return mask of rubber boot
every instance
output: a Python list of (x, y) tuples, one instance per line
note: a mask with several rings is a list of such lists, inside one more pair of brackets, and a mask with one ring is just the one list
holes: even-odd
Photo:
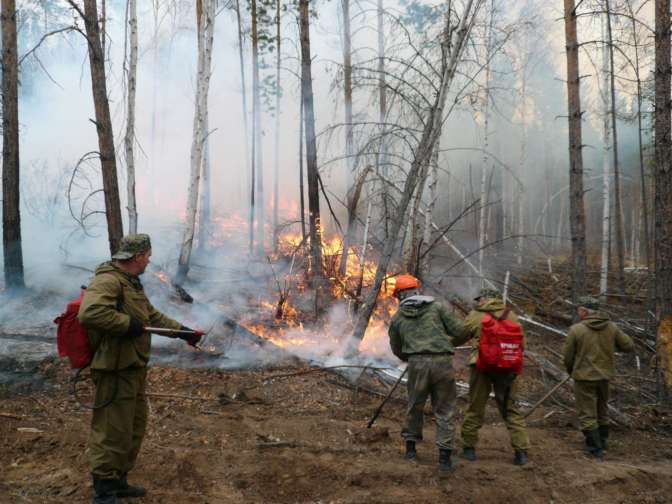
[(602, 458), (603, 454), (601, 441), (598, 429), (594, 429), (589, 431), (582, 431), (585, 437), (585, 441), (588, 452), (593, 456), (597, 458)]
[(606, 425), (602, 425), (600, 426), (599, 427), (599, 436), (601, 441), (601, 445), (604, 450), (608, 449), (609, 427)]
[(514, 461), (514, 465), (521, 466), (525, 466), (528, 462), (528, 455), (526, 450), (522, 450), (519, 449), (515, 450)]
[(146, 490), (144, 487), (140, 486), (129, 485), (127, 479), (127, 474), (124, 474), (121, 478), (119, 482), (119, 487), (116, 493), (117, 497), (122, 497), (133, 498), (142, 497), (146, 495)]
[(416, 448), (416, 444), (415, 441), (406, 441), (406, 450), (405, 457), (403, 457), (407, 460), (415, 460), (417, 456)]
[(119, 488), (119, 480), (113, 479), (99, 479), (93, 476), (93, 482), (94, 494), (92, 502), (94, 504), (118, 504), (119, 502), (117, 498), (116, 492)]
[(476, 460), (476, 455), (475, 448), (471, 447), (464, 447), (461, 456), (461, 458), (465, 459), (472, 462)]
[(439, 451), (439, 472), (444, 473), (450, 472), (452, 470), (451, 451), (452, 450), (440, 448)]

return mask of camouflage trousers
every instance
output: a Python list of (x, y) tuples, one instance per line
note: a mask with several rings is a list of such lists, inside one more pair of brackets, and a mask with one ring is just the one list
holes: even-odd
[(89, 441), (89, 462), (91, 474), (101, 479), (118, 479), (134, 467), (146, 429), (148, 409), (145, 394), (145, 388), (147, 367), (136, 367), (113, 372), (93, 370), (92, 375), (95, 386), (95, 404), (103, 404), (114, 396), (111, 404), (93, 411)]
[(475, 365), (471, 365), (469, 383), (469, 405), (461, 429), (462, 443), (464, 447), (475, 448), (478, 441), (478, 431), (482, 427), (487, 403), (490, 393), (494, 389), (495, 400), (501, 413), (503, 409), (505, 397), (508, 393), (505, 422), (511, 438), (511, 445), (514, 449), (527, 450), (530, 444), (525, 421), (516, 403), (518, 388), (516, 378), (511, 384), (507, 377), (483, 373), (478, 370)]
[(431, 403), (437, 427), (436, 434), (436, 445), (442, 449), (452, 449), (454, 432), (453, 420), (456, 400), (456, 389), (452, 357), (448, 354), (430, 354), (426, 355), (410, 355), (408, 362), (408, 403), (406, 424), (402, 431), (402, 437), (408, 441), (419, 441), (423, 439), (423, 419), (424, 406), (429, 396)]
[(596, 429), (600, 426), (609, 426), (608, 410), (609, 388), (609, 380), (586, 381), (579, 380), (574, 382), (574, 391), (579, 418), (581, 431), (590, 431)]

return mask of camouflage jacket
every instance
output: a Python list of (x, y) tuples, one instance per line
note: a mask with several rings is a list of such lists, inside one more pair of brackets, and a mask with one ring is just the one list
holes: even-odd
[(87, 329), (92, 347), (95, 352), (91, 368), (99, 370), (112, 370), (146, 366), (149, 359), (151, 346), (151, 335), (147, 332), (136, 338), (131, 338), (126, 335), (132, 317), (142, 322), (144, 326), (155, 326), (176, 329), (181, 327), (180, 323), (164, 315), (154, 308), (148, 299), (139, 278), (123, 271), (111, 262), (106, 262), (97, 267), (94, 278), (88, 287), (83, 299), (78, 315), (79, 322)]
[(462, 322), (442, 305), (429, 296), (416, 295), (408, 298), (401, 302), (398, 310), (391, 320), (388, 332), (392, 351), (400, 359), (406, 361), (409, 355), (421, 353), (454, 353), (454, 344), (452, 340), (461, 336), (464, 329)]
[[(505, 310), (505, 306), (502, 300), (497, 298), (492, 298), (487, 300), (484, 304), (476, 306), (467, 316), (464, 321), (465, 327), (465, 336), (463, 339), (456, 341), (456, 345), (460, 345), (470, 339), (472, 340), (472, 347), (468, 364), (475, 365), (478, 357), (478, 352), (480, 340), (481, 326), (481, 321), (486, 314), (490, 314), (497, 317), (501, 316)], [(511, 310), (506, 319), (518, 323), (518, 316)]]
[(624, 352), (633, 352), (634, 344), (631, 338), (621, 331), (619, 327), (609, 320), (607, 315), (598, 312), (571, 326), (564, 347), (564, 362), (567, 372), (576, 380), (594, 381), (599, 380), (609, 380), (613, 375), (615, 370), (614, 361), (614, 352), (618, 350)]

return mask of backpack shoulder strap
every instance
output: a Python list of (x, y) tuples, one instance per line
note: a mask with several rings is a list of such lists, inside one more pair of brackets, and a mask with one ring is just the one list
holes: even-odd
[(495, 318), (499, 321), (502, 321), (507, 319), (511, 311), (511, 308), (507, 306), (504, 310), (501, 316), (497, 317), (493, 317)]

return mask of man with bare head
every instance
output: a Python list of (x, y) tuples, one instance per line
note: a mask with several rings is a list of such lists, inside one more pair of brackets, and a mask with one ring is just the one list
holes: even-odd
[(615, 351), (630, 352), (634, 351), (634, 342), (617, 325), (610, 321), (608, 315), (600, 311), (600, 305), (597, 299), (585, 296), (579, 299), (577, 311), (581, 321), (570, 328), (564, 348), (564, 363), (567, 371), (574, 380), (574, 391), (581, 429), (585, 437), (586, 448), (591, 455), (600, 458), (607, 447), (609, 432), (608, 403), (609, 393), (609, 381), (615, 373), (614, 358)]
[[(152, 252), (150, 238), (147, 234), (135, 234), (124, 237), (111, 261), (99, 265), (82, 301), (78, 316), (80, 322), (87, 329), (94, 355), (91, 365), (91, 373), (95, 386), (95, 401), (89, 443), (89, 460), (95, 494), (93, 504), (115, 504), (120, 497), (142, 497), (146, 492), (144, 488), (127, 484), (127, 474), (134, 466), (145, 432), (147, 420), (147, 405), (145, 397), (146, 376), (151, 347), (151, 336), (144, 327), (155, 326), (176, 330), (191, 330), (155, 309), (147, 298), (139, 278), (148, 266)], [(200, 330), (178, 336), (194, 347), (203, 334)]]
[(401, 275), (396, 278), (394, 295), (400, 300), (399, 309), (392, 319), (389, 328), (390, 345), (393, 352), (400, 359), (408, 362), (408, 403), (406, 424), (402, 431), (402, 436), (406, 442), (406, 459), (413, 460), (417, 457), (416, 442), (423, 439), (423, 411), (427, 398), (430, 397), (437, 426), (436, 437), (436, 444), (439, 450), (439, 471), (448, 472), (452, 467), (451, 457), (454, 431), (453, 421), (456, 397), (456, 388), (452, 358), (454, 351), (454, 339), (462, 337), (463, 327), (461, 321), (432, 297), (419, 294), (420, 282), (412, 275)]

